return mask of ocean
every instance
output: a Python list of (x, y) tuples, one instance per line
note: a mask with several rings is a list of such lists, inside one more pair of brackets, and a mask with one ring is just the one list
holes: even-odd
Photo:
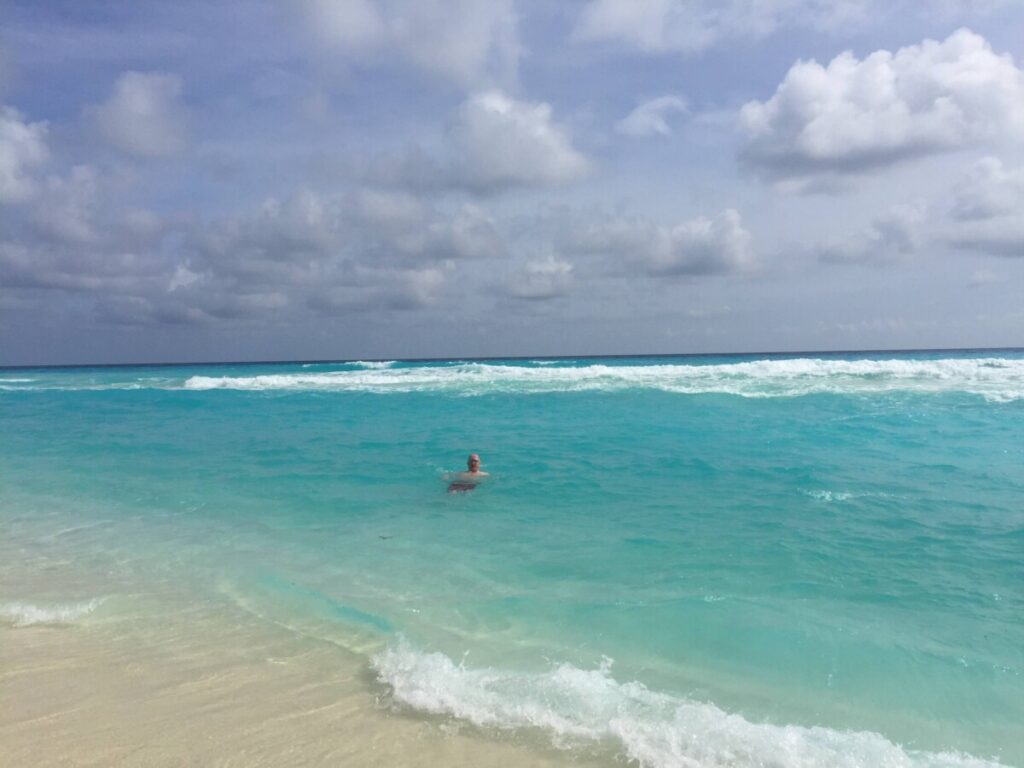
[[(0, 378), (0, 647), (29, 631), (67, 643), (101, 632), (105, 643), (170, 636), (229, 652), (266, 630), (317, 652), (288, 663), (317, 665), (316, 676), (350, 658), (380, 720), (423, 722), (438, 744), (470, 731), (485, 744), (520, 744), (556, 761), (611, 765), (731, 767), (1024, 766), (1024, 351), (949, 352), (5, 369)], [(464, 468), (467, 453), (478, 452), (490, 477), (471, 493), (446, 493), (446, 475)], [(0, 732), (27, 734), (29, 725), (0, 715)]]

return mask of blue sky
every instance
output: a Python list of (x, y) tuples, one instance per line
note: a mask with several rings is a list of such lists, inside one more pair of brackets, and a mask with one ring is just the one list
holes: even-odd
[(578, 2), (398, 0), (179, 3), (8, 2), (0, 10), (0, 364), (272, 359), (317, 359), (990, 346), (1024, 345), (1024, 4), (1010, 0), (720, 0), (582, 0)]

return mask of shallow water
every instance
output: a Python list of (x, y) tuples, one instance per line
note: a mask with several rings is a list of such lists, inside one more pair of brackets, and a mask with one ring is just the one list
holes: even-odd
[[(161, 614), (161, 605), (227, 606), (268, 625), (356, 652), (403, 707), (497, 730), (537, 732), (571, 756), (599, 744), (645, 765), (984, 765), (1024, 765), (1024, 355), (1012, 352), (805, 357), (745, 357), (0, 370), (0, 523), (9, 534), (0, 545), (0, 633), (129, 617), (132, 626)], [(442, 473), (459, 469), (468, 451), (480, 451), (491, 480), (474, 493), (446, 495)]]

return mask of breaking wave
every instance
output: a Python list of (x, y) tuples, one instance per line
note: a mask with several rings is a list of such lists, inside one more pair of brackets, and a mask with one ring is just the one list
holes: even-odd
[(249, 376), (193, 376), (183, 383), (189, 390), (313, 390), (387, 393), (442, 392), (460, 395), (478, 395), (500, 393), (537, 393), (647, 389), (686, 394), (721, 393), (749, 397), (789, 397), (821, 393), (872, 394), (900, 391), (922, 393), (962, 392), (976, 394), (996, 403), (1024, 399), (1024, 358), (960, 358), (921, 360), (892, 359), (886, 360), (776, 359), (720, 364), (604, 365), (534, 367), (480, 363), (324, 372), (265, 374)]
[(1000, 764), (958, 753), (942, 753), (906, 749), (876, 733), (751, 722), (739, 715), (727, 713), (714, 705), (651, 691), (639, 682), (618, 683), (610, 674), (610, 660), (593, 670), (584, 670), (565, 663), (540, 674), (490, 669), (468, 669), (439, 653), (419, 653), (403, 640), (375, 656), (372, 661), (381, 681), (391, 687), (395, 701), (423, 712), (451, 716), (484, 727), (508, 730), (523, 728), (538, 729), (546, 733), (554, 745), (561, 748), (607, 744), (644, 768), (764, 768), (879, 768), (997, 768)]
[(64, 625), (73, 624), (85, 616), (91, 613), (104, 601), (101, 597), (86, 601), (73, 603), (42, 605), (20, 602), (0, 603), (0, 617), (16, 627), (23, 627), (35, 625)]

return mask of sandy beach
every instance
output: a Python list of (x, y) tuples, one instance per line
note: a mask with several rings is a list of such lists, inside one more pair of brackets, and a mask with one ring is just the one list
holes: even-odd
[[(452, 726), (443, 719), (414, 714), (393, 705), (363, 658), (336, 646), (261, 625), (240, 612), (220, 614), (190, 612), (171, 622), (98, 622), (72, 626), (0, 626), (0, 764), (8, 768), (62, 766), (533, 766), (537, 768), (569, 764), (569, 756), (521, 735), (484, 734), (470, 726)], [(603, 764), (576, 758), (571, 765)]]

